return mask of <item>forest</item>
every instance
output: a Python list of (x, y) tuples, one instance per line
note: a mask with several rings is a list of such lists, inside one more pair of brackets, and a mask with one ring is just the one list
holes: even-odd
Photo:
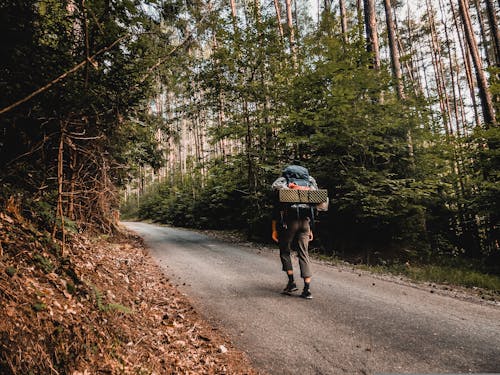
[(2, 49), (0, 91), (0, 202), (3, 207), (18, 207), (21, 214), (48, 232), (64, 249), (67, 233), (115, 232), (120, 208), (123, 215), (185, 227), (241, 230), (252, 240), (269, 241), (273, 196), (270, 185), (288, 163), (306, 166), (322, 188), (329, 189), (330, 210), (318, 218), (316, 241), (324, 254), (361, 258), (362, 262), (406, 262), (466, 264), (489, 273), (500, 273), (500, 131), (496, 115), (499, 110), (500, 39), (497, 16), (500, 5), (492, 0), (423, 0), (419, 2), (384, 0), (267, 1), (127, 0), (5, 0), (0, 6)]

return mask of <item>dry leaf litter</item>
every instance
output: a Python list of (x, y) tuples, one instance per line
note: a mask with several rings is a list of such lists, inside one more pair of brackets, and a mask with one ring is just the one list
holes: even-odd
[(93, 238), (82, 235), (73, 235), (66, 249), (67, 254), (62, 258), (60, 248), (51, 241), (50, 234), (42, 232), (18, 215), (6, 212), (0, 214), (0, 374), (64, 374), (79, 375), (102, 374), (257, 374), (245, 354), (235, 349), (224, 334), (208, 325), (193, 308), (186, 297), (173, 286), (149, 256), (139, 238), (123, 234), (110, 238)]

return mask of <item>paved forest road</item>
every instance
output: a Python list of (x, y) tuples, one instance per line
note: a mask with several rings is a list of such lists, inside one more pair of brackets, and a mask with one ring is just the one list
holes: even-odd
[(143, 236), (153, 255), (174, 283), (193, 300), (197, 309), (214, 324), (223, 328), (231, 337), (235, 345), (248, 353), (255, 366), (272, 374), (348, 374), (401, 373), (500, 372), (500, 308), (461, 301), (403, 285), (314, 263), (312, 291), (315, 299), (309, 300), (281, 295), (286, 279), (280, 268), (279, 256), (275, 253), (260, 252), (256, 249), (221, 242), (191, 231), (138, 223), (124, 223), (129, 228)]

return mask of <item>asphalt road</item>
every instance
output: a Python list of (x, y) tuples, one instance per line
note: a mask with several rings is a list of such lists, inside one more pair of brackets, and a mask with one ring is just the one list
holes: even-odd
[[(500, 307), (464, 301), (415, 287), (317, 263), (313, 264), (312, 300), (279, 294), (286, 283), (277, 252), (265, 251), (218, 241), (196, 232), (141, 223), (124, 223), (144, 238), (152, 255), (163, 268), (165, 273), (193, 302), (196, 308), (214, 325), (224, 329), (237, 347), (247, 353), (255, 366), (271, 374), (365, 374), (388, 373), (500, 373)], [(294, 259), (297, 278), (298, 265)]]

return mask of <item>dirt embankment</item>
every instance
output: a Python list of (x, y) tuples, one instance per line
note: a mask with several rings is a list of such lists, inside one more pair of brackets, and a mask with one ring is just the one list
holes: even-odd
[(235, 349), (224, 335), (210, 327), (197, 313), (186, 298), (172, 285), (145, 251), (139, 238), (128, 236), (94, 239), (75, 234), (67, 248), (65, 257), (60, 257), (61, 249), (53, 245), (48, 234), (40, 232), (29, 223), (1, 213), (0, 221), (0, 373), (5, 374), (165, 374), (256, 374), (245, 355)]

